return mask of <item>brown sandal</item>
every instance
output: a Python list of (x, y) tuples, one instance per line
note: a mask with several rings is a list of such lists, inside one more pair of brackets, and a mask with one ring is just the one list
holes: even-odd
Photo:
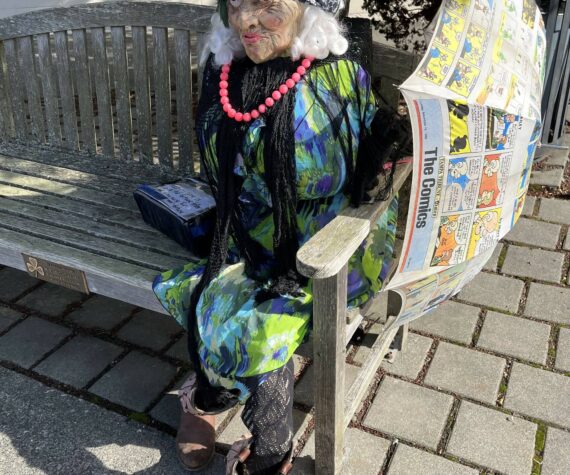
[(194, 402), (194, 398), (196, 387), (196, 376), (193, 371), (184, 383), (178, 393), (182, 407), (180, 421), (176, 439), (176, 453), (181, 464), (187, 471), (199, 471), (206, 467), (211, 461), (215, 453), (215, 415), (206, 413), (195, 406)]
[[(252, 438), (245, 438), (245, 437), (233, 443), (226, 457), (226, 475), (243, 475), (248, 473), (244, 469), (244, 465), (246, 461), (251, 454), (251, 446)], [(292, 461), (293, 445), (291, 447), (287, 453), (276, 475), (285, 475), (289, 474), (293, 467)]]

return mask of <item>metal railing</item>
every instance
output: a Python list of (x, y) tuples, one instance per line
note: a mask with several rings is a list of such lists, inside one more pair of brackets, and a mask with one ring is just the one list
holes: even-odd
[(546, 20), (546, 36), (549, 47), (542, 106), (543, 128), (542, 145), (559, 145), (565, 131), (565, 117), (570, 98), (570, 0), (550, 0)]

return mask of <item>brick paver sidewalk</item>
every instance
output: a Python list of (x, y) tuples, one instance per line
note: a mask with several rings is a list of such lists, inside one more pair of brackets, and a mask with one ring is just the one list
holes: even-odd
[[(356, 475), (443, 474), (570, 474), (570, 200), (529, 197), (519, 223), (503, 242), (483, 272), (451, 302), (447, 302), (431, 314), (412, 323), (408, 350), (392, 364), (384, 363), (347, 435), (348, 472)], [(184, 378), (188, 369), (184, 334), (172, 319), (98, 296), (87, 296), (32, 279), (22, 272), (6, 268), (0, 274), (0, 473), (180, 473), (172, 448), (179, 412), (176, 395), (170, 394)], [(295, 474), (311, 474), (313, 462), (311, 368), (309, 360), (296, 356), (297, 376), (295, 418), (297, 438), (304, 447), (296, 460)], [(218, 419), (219, 454), (246, 431), (235, 410)], [(566, 162), (553, 156), (533, 178), (533, 185), (560, 186)], [(347, 384), (353, 380), (368, 348), (364, 345), (348, 349)], [(220, 454), (208, 474), (222, 474), (223, 460)]]

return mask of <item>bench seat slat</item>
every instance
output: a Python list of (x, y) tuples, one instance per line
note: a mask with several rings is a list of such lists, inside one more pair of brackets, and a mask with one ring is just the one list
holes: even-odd
[(52, 53), (50, 45), (50, 34), (41, 34), (36, 37), (39, 63), (39, 68), (40, 78), (42, 85), (46, 116), (46, 121), (48, 137), (48, 141), (55, 145), (61, 145), (61, 132), (56, 83), (55, 77), (52, 65)]
[(78, 148), (77, 112), (75, 105), (75, 95), (71, 78), (68, 43), (68, 36), (66, 31), (59, 31), (54, 33), (55, 41), (56, 63), (57, 74), (63, 117), (63, 136), (65, 140), (64, 145), (66, 148), (74, 150)]
[(65, 245), (71, 248), (80, 249), (117, 260), (128, 262), (137, 265), (145, 266), (158, 272), (184, 265), (185, 261), (180, 259), (139, 249), (93, 236), (88, 234), (38, 222), (29, 217), (23, 217), (11, 215), (0, 209), (0, 229), (23, 230), (30, 235)]
[(111, 107), (111, 100), (109, 82), (109, 75), (107, 59), (105, 28), (91, 28), (91, 49), (93, 56), (93, 61), (91, 71), (95, 84), (97, 103), (97, 120), (99, 128), (99, 135), (103, 154), (109, 157), (114, 157), (114, 140), (113, 119)]
[(0, 154), (0, 169), (22, 174), (45, 178), (63, 183), (75, 185), (91, 189), (103, 191), (123, 196), (131, 196), (136, 185), (127, 184), (119, 179), (103, 177), (93, 174), (65, 168), (53, 166), (6, 156)]
[(105, 177), (118, 179), (125, 183), (131, 183), (135, 184), (146, 183), (173, 182), (181, 177), (160, 167), (152, 167), (135, 162), (123, 162), (99, 155), (95, 161), (91, 155), (78, 152), (70, 152), (64, 149), (55, 151), (50, 147), (29, 148), (24, 145), (12, 143), (0, 144), (0, 153), (12, 157), (20, 157), (27, 160), (84, 172)]
[(0, 209), (6, 213), (22, 217), (26, 217), (45, 224), (52, 224), (64, 229), (75, 230), (100, 238), (130, 246), (143, 250), (181, 259), (193, 259), (192, 255), (177, 243), (149, 227), (144, 231), (125, 227), (118, 224), (107, 224), (94, 219), (90, 216), (78, 216), (62, 210), (45, 209), (42, 196), (28, 202), (24, 202), (2, 197), (3, 190), (0, 184)]
[(147, 232), (158, 233), (145, 224), (136, 213), (115, 208), (111, 208), (93, 203), (82, 202), (68, 199), (63, 196), (52, 195), (32, 190), (5, 185), (0, 183), (0, 196), (2, 196), (16, 201), (34, 204), (40, 202), (45, 208), (68, 213), (83, 217), (90, 217), (94, 220), (112, 225), (116, 225), (124, 227), (128, 229), (134, 229)]
[(138, 209), (132, 197), (125, 197), (99, 191), (92, 190), (73, 185), (57, 182), (42, 178), (10, 172), (5, 170), (0, 170), (0, 182), (30, 190), (49, 193), (62, 196), (72, 200), (89, 202), (138, 213)]
[(166, 312), (159, 303), (152, 291), (151, 284), (156, 274), (154, 270), (105, 257), (81, 250), (72, 248), (29, 235), (24, 232), (17, 232), (3, 228), (0, 237), (0, 264), (26, 271), (25, 265), (21, 253), (26, 253), (77, 269), (84, 271), (89, 288), (92, 292), (165, 314)]
[(81, 149), (91, 153), (96, 153), (96, 147), (94, 121), (94, 117), (90, 75), (88, 67), (88, 59), (86, 47), (86, 34), (85, 30), (72, 30), (72, 39), (74, 58), (74, 63), (75, 82), (79, 99), (80, 123), (80, 134), (82, 145)]

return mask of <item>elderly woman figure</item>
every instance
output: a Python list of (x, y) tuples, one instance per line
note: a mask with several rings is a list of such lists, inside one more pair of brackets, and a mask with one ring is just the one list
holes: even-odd
[[(214, 416), (238, 403), (245, 404), (242, 418), (253, 437), (237, 444), (228, 456), (228, 473), (268, 474), (287, 473), (292, 446), (292, 412), (294, 376), (291, 357), (310, 329), (312, 305), (311, 283), (296, 272), (296, 253), (300, 246), (346, 207), (371, 199), (366, 190), (388, 191), (392, 171), (377, 176), (401, 128), (394, 116), (379, 112), (371, 87), (369, 74), (350, 55), (350, 46), (335, 15), (342, 7), (341, 0), (220, 0), (204, 53), (205, 69), (196, 122), (196, 131), (203, 165), (216, 201), (216, 216), (208, 258), (158, 276), (153, 289), (167, 310), (188, 329), (190, 357), (195, 371), (179, 392), (183, 408), (177, 439), (177, 451), (182, 464), (191, 471), (205, 467), (214, 453)], [(392, 256), (397, 205), (396, 199), (349, 262), (348, 301), (352, 306), (362, 304), (381, 288)]]

